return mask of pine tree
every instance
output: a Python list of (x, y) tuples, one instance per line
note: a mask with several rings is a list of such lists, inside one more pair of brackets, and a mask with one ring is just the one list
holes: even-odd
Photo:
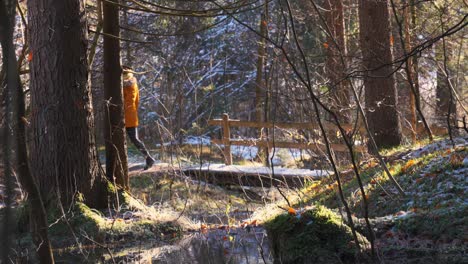
[(364, 80), (365, 90), (366, 112), (371, 131), (378, 147), (387, 147), (396, 146), (401, 143), (401, 128), (399, 120), (398, 112), (396, 108), (397, 97), (394, 74), (392, 64), (393, 57), (392, 53), (393, 37), (391, 33), (388, 4), (388, 0), (359, 0), (359, 7), (360, 39), (363, 61), (363, 65), (365, 72)]

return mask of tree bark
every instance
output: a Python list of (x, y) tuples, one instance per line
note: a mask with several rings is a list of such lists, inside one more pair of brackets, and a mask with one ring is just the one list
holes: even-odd
[(118, 3), (118, 0), (103, 1), (104, 29), (104, 85), (106, 105), (105, 127), (106, 165), (106, 173), (109, 180), (123, 187), (128, 190), (129, 186), (128, 169), (125, 130), (125, 126), (123, 106), (122, 74), (120, 52), (120, 42), (116, 37), (120, 37), (119, 24), (119, 11), (118, 6), (112, 3)]
[(96, 27), (96, 32), (90, 46), (88, 54), (88, 65), (91, 71), (93, 65), (96, 54), (97, 47), (99, 43), (100, 38), (103, 25), (102, 4), (101, 0), (97, 0), (96, 2), (97, 6), (97, 19), (98, 21)]
[(74, 197), (77, 193), (81, 193), (88, 204), (93, 205), (98, 202), (101, 178), (95, 143), (95, 137), (93, 133), (94, 119), (91, 103), (92, 99), (88, 76), (87, 59), (87, 30), (85, 4), (83, 0), (28, 0), (29, 38), (32, 59), (30, 63), (31, 123), (33, 137), (31, 141), (31, 165), (33, 176), (37, 181), (40, 192), (47, 208), (52, 202), (61, 201), (65, 208), (71, 205)]
[[(263, 107), (266, 102), (266, 92), (264, 78), (264, 69), (266, 53), (266, 40), (267, 39), (263, 38), (268, 36), (267, 19), (268, 21), (268, 4), (265, 4), (265, 9), (261, 16), (259, 28), (260, 28), (260, 35), (265, 37), (261, 37), (258, 41), (258, 54), (256, 68), (255, 93), (254, 103), (255, 113), (255, 121), (259, 122), (268, 121), (262, 117), (267, 117), (266, 113), (267, 109)], [(259, 148), (258, 154), (257, 154), (260, 159), (264, 158), (264, 164), (269, 166), (269, 157), (268, 148)], [(258, 138), (263, 139), (269, 135), (267, 130), (258, 129)]]
[[(411, 85), (415, 85), (414, 86), (416, 90), (419, 94), (419, 83), (417, 79), (416, 81), (417, 76), (414, 70), (414, 62), (413, 57), (408, 58), (407, 66), (408, 66), (407, 72), (408, 84), (407, 83), (410, 96), (410, 112), (411, 134), (412, 142), (416, 143), (417, 126), (416, 103), (418, 99), (415, 95), (411, 90)], [(411, 12), (410, 8), (413, 8), (409, 5), (404, 8), (404, 38), (405, 45), (404, 50), (404, 54), (406, 54), (412, 49), (410, 29), (411, 25), (410, 24), (411, 19), (410, 18)]]
[[(13, 239), (13, 233), (10, 226), (14, 223), (13, 214), (11, 207), (14, 193), (13, 190), (13, 176), (11, 163), (11, 133), (10, 129), (11, 115), (10, 94), (16, 81), (13, 77), (13, 70), (10, 64), (12, 57), (15, 59), (15, 55), (12, 44), (13, 30), (12, 24), (13, 20), (9, 13), (13, 13), (14, 5), (11, 0), (10, 1), (0, 2), (0, 39), (1, 45), (3, 66), (1, 71), (0, 88), (6, 87), (1, 94), (0, 104), (4, 102), (4, 120), (2, 138), (5, 140), (2, 143), (3, 175), (5, 190), (5, 200), (4, 198), (5, 207), (2, 213), (2, 218), (0, 234), (2, 246), (0, 248), (0, 263), (8, 263), (10, 260), (11, 246)], [(3, 77), (5, 80), (6, 86), (4, 86)]]
[[(261, 37), (258, 42), (258, 54), (256, 68), (255, 92), (255, 121), (262, 122), (263, 118), (262, 117), (263, 115), (262, 98), (264, 98), (264, 87), (263, 74), (264, 66), (266, 51), (266, 42), (265, 38)], [(267, 36), (267, 20), (266, 13), (262, 13), (260, 21), (260, 32), (261, 36)]]
[(395, 146), (401, 144), (401, 128), (398, 113), (396, 107), (397, 97), (393, 69), (391, 64), (393, 59), (391, 46), (393, 41), (391, 35), (388, 4), (388, 0), (359, 0), (360, 40), (365, 74), (364, 78), (366, 109), (370, 129), (379, 148)]
[(456, 120), (456, 102), (453, 98), (449, 81), (450, 69), (448, 69), (446, 61), (448, 56), (450, 56), (447, 51), (444, 51), (444, 46), (442, 42), (436, 46), (437, 77), (436, 90), (436, 113), (437, 123), (442, 126), (447, 126), (446, 118), (448, 118), (451, 122), (451, 123), (455, 124)]
[(326, 54), (327, 56), (325, 69), (330, 85), (330, 92), (332, 107), (331, 107), (340, 118), (343, 121), (347, 123), (351, 120), (351, 114), (349, 110), (350, 104), (350, 89), (345, 80), (345, 70), (344, 65), (341, 61), (341, 56), (346, 57), (346, 47), (344, 26), (343, 5), (342, 0), (325, 0), (324, 5), (326, 22), (330, 32), (327, 36), (326, 49)]

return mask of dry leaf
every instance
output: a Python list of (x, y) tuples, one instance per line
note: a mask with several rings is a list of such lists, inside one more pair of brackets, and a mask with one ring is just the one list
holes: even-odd
[(403, 172), (407, 172), (409, 168), (413, 167), (412, 166), (416, 164), (415, 160), (412, 159), (410, 160), (402, 167), (401, 171)]

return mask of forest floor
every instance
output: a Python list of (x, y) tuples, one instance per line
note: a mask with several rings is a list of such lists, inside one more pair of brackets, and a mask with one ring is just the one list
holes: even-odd
[[(390, 150), (385, 153), (385, 158), (391, 172), (406, 193), (404, 197), (399, 196), (396, 188), (378, 166), (377, 160), (371, 159), (363, 163), (361, 176), (368, 201), (368, 214), (373, 225), (376, 236), (376, 247), (387, 262), (404, 263), (409, 259), (414, 258), (420, 262), (439, 263), (468, 263), (468, 235), (468, 138), (456, 138), (452, 144), (448, 139), (442, 139), (433, 143)], [(331, 177), (320, 182), (312, 184), (303, 190), (301, 199), (294, 205), (298, 208), (306, 208), (311, 205), (323, 205), (329, 208), (343, 210), (342, 204), (337, 194), (337, 185), (335, 180)], [(364, 224), (365, 211), (362, 201), (362, 196), (356, 179), (353, 172), (349, 169), (344, 171), (342, 181), (344, 194), (352, 212), (361, 229), (363, 234), (368, 234)]]
[[(167, 163), (159, 162), (149, 170), (144, 171), (141, 158), (130, 150), (130, 185), (134, 207), (98, 213), (113, 230), (113, 243), (120, 244), (115, 247), (101, 238), (97, 255), (102, 262), (131, 261), (148, 259), (170, 263), (209, 263), (223, 263), (230, 260), (234, 263), (273, 263), (266, 230), (262, 227), (279, 215), (293, 212), (298, 217), (307, 210), (319, 205), (325, 206), (338, 213), (343, 212), (343, 206), (337, 194), (337, 185), (334, 176), (325, 177), (321, 180), (308, 181), (300, 188), (274, 188), (231, 185), (217, 186), (183, 174), (183, 167), (191, 164), (187, 161)], [(375, 159), (367, 159), (360, 164), (361, 175), (369, 206), (368, 212), (376, 237), (375, 243), (380, 257), (388, 263), (468, 263), (468, 138), (456, 138), (453, 145), (448, 139), (439, 139), (434, 142), (401, 147), (382, 152), (390, 170), (406, 194), (403, 198), (382, 171)], [(355, 176), (349, 167), (341, 167), (343, 192), (353, 214), (353, 218), (359, 231), (364, 235), (368, 234), (364, 222), (365, 211), (362, 205), (362, 196)], [(153, 229), (147, 219), (154, 219), (177, 223), (180, 228), (165, 227)], [(82, 255), (86, 248), (61, 249), (74, 255)], [(241, 161), (237, 163), (247, 166), (261, 166), (256, 162)], [(205, 153), (207, 158), (217, 153)], [(0, 181), (0, 196), (4, 188)], [(130, 228), (125, 223), (135, 223)]]
[[(380, 255), (388, 262), (400, 263), (404, 259), (414, 259), (431, 263), (460, 263), (467, 262), (468, 234), (468, 138), (455, 138), (454, 145), (447, 139), (440, 139), (430, 144), (422, 143), (384, 151), (384, 156), (391, 172), (406, 193), (404, 197), (399, 196), (397, 190), (382, 171), (376, 159), (369, 159), (360, 164), (362, 181), (369, 203), (368, 213), (376, 235), (376, 245)], [(161, 164), (148, 171), (136, 170), (131, 172), (132, 193), (149, 205), (155, 206), (161, 211), (177, 211), (195, 223), (201, 233), (207, 230), (226, 230), (219, 240), (226, 239), (234, 229), (260, 225), (269, 221), (279, 214), (287, 213), (289, 208), (293, 208), (297, 214), (317, 205), (323, 205), (337, 212), (343, 212), (343, 206), (337, 194), (337, 185), (333, 176), (327, 177), (319, 181), (311, 181), (301, 188), (267, 188), (229, 185), (225, 186), (212, 185), (196, 179), (183, 176), (180, 170), (174, 170), (167, 164)], [(364, 234), (368, 234), (364, 222), (364, 211), (359, 186), (351, 168), (342, 168), (342, 182), (344, 195), (353, 213), (353, 217), (359, 230)], [(253, 166), (259, 164), (242, 164)]]

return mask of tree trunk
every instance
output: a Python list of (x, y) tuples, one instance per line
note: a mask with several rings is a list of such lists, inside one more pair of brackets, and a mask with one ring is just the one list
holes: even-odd
[[(409, 58), (407, 63), (408, 67), (407, 72), (408, 84), (407, 84), (409, 92), (410, 98), (410, 112), (411, 134), (412, 142), (416, 143), (417, 126), (416, 103), (418, 99), (415, 95), (411, 90), (411, 84), (416, 88), (419, 94), (419, 87), (417, 79), (416, 81), (417, 76), (414, 70), (414, 62), (413, 57)], [(407, 54), (412, 48), (411, 42), (410, 25), (412, 20), (410, 18), (411, 12), (410, 11), (411, 6), (405, 6), (404, 9), (404, 42), (405, 40), (404, 54)]]
[(0, 5), (0, 16), (2, 19), (1, 24), (5, 33), (1, 39), (4, 66), (7, 70), (7, 88), (10, 93), (13, 107), (14, 133), (14, 137), (16, 145), (16, 153), (17, 173), (19, 181), (24, 191), (28, 193), (28, 199), (32, 238), (37, 248), (38, 259), (40, 263), (54, 263), (54, 260), (50, 243), (48, 236), (48, 225), (45, 211), (39, 191), (30, 171), (27, 153), (25, 123), (23, 119), (25, 115), (25, 101), (23, 89), (21, 85), (13, 40), (13, 34), (14, 28), (13, 23), (15, 15), (15, 1), (9, 1), (10, 8), (9, 13), (2, 2)]
[(106, 159), (106, 172), (109, 180), (123, 187), (128, 190), (129, 186), (127, 156), (123, 104), (122, 75), (120, 55), (120, 42), (118, 38), (120, 36), (119, 27), (119, 13), (118, 6), (112, 3), (117, 3), (118, 0), (103, 2), (104, 25), (104, 57), (104, 84), (106, 107), (105, 125)]
[[(262, 122), (263, 110), (262, 103), (264, 95), (264, 89), (263, 74), (264, 66), (266, 51), (266, 39), (261, 37), (258, 42), (258, 55), (256, 69), (255, 92), (255, 121)], [(266, 13), (262, 13), (260, 21), (260, 32), (261, 36), (266, 36), (267, 32), (267, 22)]]
[(103, 25), (102, 7), (102, 3), (101, 0), (97, 0), (96, 2), (97, 6), (97, 19), (96, 32), (90, 46), (88, 54), (88, 65), (90, 69), (91, 70), (93, 66), (94, 60), (96, 56), (96, 53), (100, 38)]
[(366, 72), (364, 77), (366, 109), (369, 124), (372, 135), (375, 139), (378, 148), (395, 146), (401, 144), (401, 130), (398, 113), (396, 107), (397, 98), (393, 68), (391, 64), (393, 59), (391, 46), (393, 41), (391, 35), (388, 4), (388, 0), (359, 0), (360, 39), (363, 59), (363, 65)]
[(344, 27), (343, 4), (342, 0), (325, 0), (324, 5), (326, 22), (330, 34), (327, 36), (326, 51), (327, 57), (325, 69), (330, 85), (331, 92), (332, 108), (337, 115), (345, 122), (348, 123), (351, 119), (351, 114), (349, 110), (350, 104), (350, 95), (349, 86), (344, 79), (345, 75), (345, 70), (343, 62), (341, 60), (341, 56), (346, 57), (346, 47)]
[[(124, 64), (126, 65), (131, 66), (133, 65), (132, 52), (132, 47), (130, 42), (128, 41), (126, 41), (127, 42), (124, 42), (125, 57)], [(128, 13), (128, 9), (124, 9), (123, 12), (123, 19), (125, 27), (130, 28), (130, 19)], [(125, 31), (123, 37), (126, 39), (132, 39), (132, 35), (129, 30)]]
[(30, 64), (30, 75), (31, 105), (32, 109), (31, 122), (33, 136), (31, 144), (31, 168), (46, 206), (52, 202), (59, 201), (67, 208), (72, 202), (75, 195), (80, 192), (88, 204), (95, 205), (98, 198), (101, 177), (93, 132), (94, 120), (91, 101), (91, 93), (88, 76), (87, 59), (87, 29), (85, 7), (84, 0), (28, 0), (28, 10), (30, 45), (32, 60)]
[[(263, 71), (264, 73), (264, 68), (266, 52), (266, 39), (262, 37), (258, 40), (258, 55), (256, 67), (255, 94), (254, 102), (255, 114), (255, 121), (257, 122), (268, 121), (263, 119), (264, 115), (265, 108), (263, 107), (265, 100), (266, 95), (264, 78)], [(260, 21), (260, 35), (267, 37), (268, 33), (267, 25), (268, 13), (268, 5), (266, 3), (264, 13), (262, 13)], [(264, 164), (268, 166), (269, 165), (268, 148), (259, 148), (258, 154), (257, 154), (260, 159), (264, 159)], [(268, 131), (262, 129), (258, 129), (258, 138), (264, 139), (268, 135)]]
[[(437, 73), (436, 96), (436, 117), (437, 123), (441, 126), (447, 126), (447, 118), (449, 118), (452, 124), (455, 124), (456, 118), (456, 102), (453, 98), (453, 96), (450, 89), (449, 78), (450, 73), (445, 71), (446, 62), (444, 62), (449, 55), (447, 51), (444, 52), (444, 47), (442, 42), (436, 45), (436, 51)], [(451, 71), (450, 70), (447, 66), (447, 71)]]
[[(38, 255), (38, 259), (40, 263), (54, 263), (54, 258), (48, 234), (48, 229), (47, 218), (39, 191), (29, 168), (29, 163), (26, 144), (26, 132), (25, 123), (23, 119), (25, 115), (25, 101), (23, 89), (20, 80), (13, 41), (14, 23), (16, 1), (12, 0), (5, 3), (0, 3), (0, 39), (2, 47), (3, 60), (3, 64), (6, 75), (7, 94), (11, 96), (6, 98), (6, 103), (12, 105), (13, 119), (13, 134), (15, 147), (9, 149), (10, 140), (8, 140), (10, 133), (10, 128), (6, 126), (6, 139), (9, 144), (5, 143), (6, 150), (5, 153), (10, 152), (15, 148), (16, 158), (17, 176), (22, 188), (28, 195), (27, 197), (31, 227), (31, 235), (36, 246), (36, 251)], [(11, 227), (8, 222), (10, 219), (8, 212), (4, 215), (7, 221), (4, 221), (5, 228), (2, 235), (6, 246), (10, 243), (8, 234)], [(5, 172), (6, 186), (10, 191), (8, 195), (11, 201), (12, 191), (11, 171)], [(8, 261), (8, 247), (4, 247), (5, 253), (2, 258), (6, 264)], [(7, 211), (10, 205), (7, 201)], [(9, 115), (7, 115), (7, 122), (8, 124)], [(10, 155), (6, 155), (7, 159)]]
[[(2, 211), (2, 217), (0, 234), (2, 246), (0, 248), (0, 263), (6, 263), (10, 262), (10, 254), (12, 250), (13, 233), (10, 226), (14, 223), (13, 214), (11, 207), (14, 195), (13, 188), (13, 176), (11, 163), (11, 133), (10, 126), (11, 118), (10, 95), (15, 85), (16, 80), (13, 75), (14, 73), (10, 61), (15, 58), (14, 49), (12, 44), (13, 30), (12, 24), (14, 15), (11, 15), (15, 7), (11, 0), (10, 1), (0, 2), (0, 38), (2, 54), (2, 59), (3, 63), (1, 73), (0, 88), (6, 87), (1, 94), (0, 105), (4, 102), (4, 120), (2, 138), (5, 140), (2, 143), (3, 172), (4, 185), (5, 189), (5, 198), (4, 200), (5, 206)], [(6, 86), (4, 85), (3, 78), (5, 79)]]

